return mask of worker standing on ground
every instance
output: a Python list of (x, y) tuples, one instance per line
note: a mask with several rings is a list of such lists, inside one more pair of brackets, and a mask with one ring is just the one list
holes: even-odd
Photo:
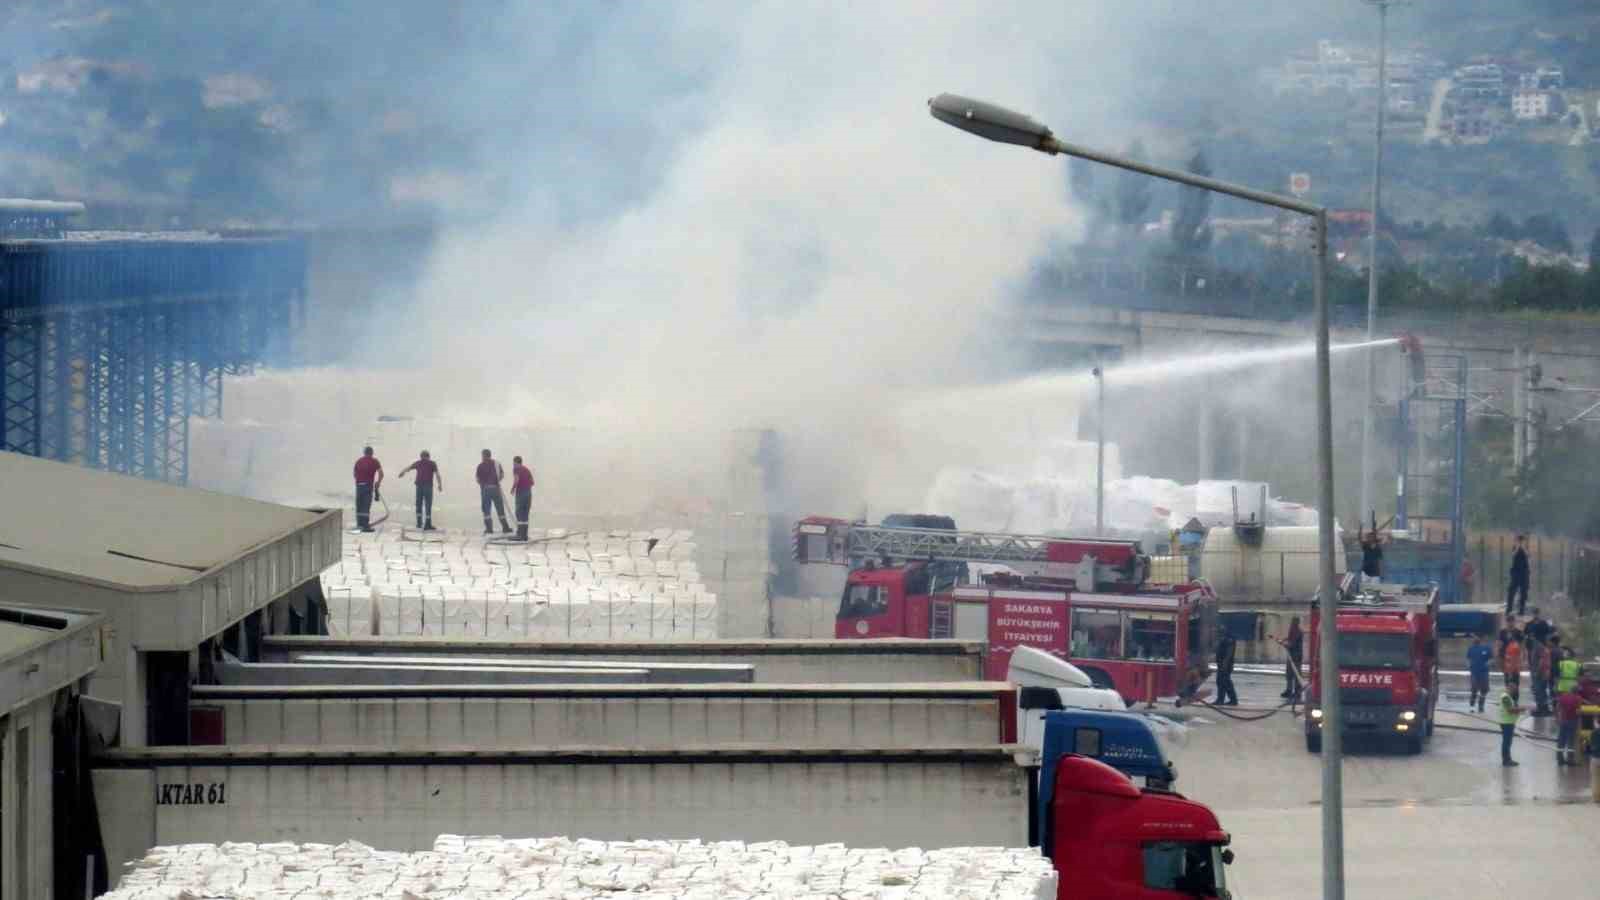
[(1600, 803), (1600, 741), (1592, 733), (1587, 748), (1590, 764), (1592, 800), (1596, 803)]
[(517, 540), (524, 541), (528, 540), (529, 520), (531, 509), (531, 494), (534, 484), (534, 478), (531, 470), (523, 464), (523, 458), (519, 455), (513, 457), (513, 483), (512, 487), (517, 528)]
[(1286, 688), (1280, 696), (1284, 698), (1293, 698), (1299, 695), (1301, 688), (1300, 669), (1303, 656), (1303, 636), (1298, 615), (1291, 618), (1288, 631), (1284, 639), (1280, 642), (1285, 649), (1288, 657), (1285, 668)]
[(415, 471), (415, 503), (417, 527), (425, 531), (435, 530), (431, 522), (431, 512), (436, 481), (438, 491), (442, 492), (442, 476), (437, 465), (431, 458), (429, 451), (425, 449), (420, 452), (419, 458), (400, 472), (397, 477), (403, 478), (408, 472)]
[(1522, 643), (1517, 636), (1505, 644), (1501, 662), (1506, 691), (1514, 698), (1520, 699), (1520, 675), (1522, 667), (1523, 653)]
[(1556, 690), (1562, 694), (1576, 690), (1580, 679), (1582, 666), (1569, 648), (1563, 651), (1555, 664)]
[(1526, 548), (1526, 536), (1519, 534), (1515, 539), (1513, 558), (1509, 574), (1509, 583), (1506, 596), (1506, 615), (1511, 615), (1515, 609), (1516, 615), (1525, 615), (1529, 586), (1529, 563)]
[(1502, 766), (1511, 767), (1519, 765), (1511, 756), (1511, 748), (1519, 715), (1525, 709), (1518, 705), (1509, 675), (1498, 703), (1499, 711), (1499, 721), (1501, 729), (1501, 746)]
[(1467, 652), (1467, 658), (1470, 681), (1469, 709), (1476, 709), (1480, 714), (1484, 711), (1489, 685), (1490, 665), (1493, 655), (1491, 648), (1485, 644), (1481, 635), (1476, 635)]
[(1217, 706), (1238, 706), (1238, 698), (1232, 676), (1234, 669), (1236, 653), (1236, 640), (1223, 628), (1218, 639), (1216, 651), (1217, 681)]
[(1533, 690), (1535, 706), (1533, 713), (1534, 717), (1546, 717), (1550, 715), (1551, 695), (1550, 690), (1552, 683), (1549, 677), (1553, 665), (1548, 644), (1534, 637), (1528, 642), (1529, 651), (1528, 655), (1530, 679)]
[(497, 515), (504, 533), (511, 533), (512, 529), (506, 518), (504, 497), (501, 485), (504, 477), (503, 467), (493, 458), (490, 450), (484, 449), (482, 453), (482, 460), (476, 469), (476, 480), (480, 488), (481, 505), (485, 536), (494, 534), (491, 519), (491, 507)]
[(1558, 765), (1578, 765), (1577, 750), (1577, 736), (1581, 709), (1583, 699), (1576, 689), (1576, 681), (1571, 688), (1559, 694), (1555, 703), (1558, 727), (1557, 752)]
[(374, 455), (372, 446), (364, 446), (361, 457), (354, 464), (356, 522), (357, 528), (360, 532), (370, 533), (374, 531), (370, 524), (370, 516), (372, 501), (379, 496), (378, 492), (384, 474), (381, 464)]

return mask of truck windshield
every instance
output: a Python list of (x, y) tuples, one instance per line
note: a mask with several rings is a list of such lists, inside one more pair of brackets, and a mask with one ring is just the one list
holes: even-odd
[(1144, 887), (1156, 890), (1172, 891), (1185, 896), (1215, 898), (1226, 897), (1222, 848), (1218, 845), (1194, 842), (1158, 842), (1145, 845), (1144, 851)]
[(848, 584), (845, 589), (838, 614), (839, 619), (853, 619), (881, 615), (887, 612), (887, 601), (884, 591), (881, 587), (856, 584)]
[(1371, 668), (1404, 669), (1409, 668), (1411, 661), (1411, 636), (1406, 634), (1389, 634), (1350, 632), (1341, 632), (1338, 637), (1338, 649), (1340, 668)]

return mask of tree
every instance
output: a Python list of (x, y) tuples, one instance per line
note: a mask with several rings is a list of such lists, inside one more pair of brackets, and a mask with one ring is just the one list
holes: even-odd
[(1588, 259), (1589, 267), (1585, 277), (1583, 290), (1585, 306), (1591, 309), (1600, 308), (1600, 228), (1597, 228), (1590, 242)]
[(1536, 243), (1545, 248), (1564, 253), (1571, 253), (1573, 246), (1566, 225), (1556, 216), (1549, 214), (1536, 214), (1524, 220), (1521, 231), (1523, 237)]
[[(1195, 254), (1208, 248), (1213, 237), (1208, 221), (1212, 192), (1204, 189), (1187, 186), (1179, 186), (1178, 208), (1173, 222), (1171, 235), (1174, 248), (1181, 254)], [(1188, 171), (1199, 176), (1209, 176), (1213, 173), (1203, 152), (1198, 150), (1188, 163)]]
[[(1121, 225), (1132, 228), (1143, 224), (1151, 203), (1150, 182), (1149, 176), (1124, 169), (1118, 176), (1115, 199), (1116, 221)], [(1146, 155), (1141, 141), (1135, 139), (1125, 154), (1127, 158), (1141, 161)]]
[(1520, 231), (1513, 220), (1502, 212), (1497, 211), (1491, 217), (1486, 224), (1485, 228), (1489, 235), (1496, 238), (1507, 240), (1518, 240), (1522, 235)]

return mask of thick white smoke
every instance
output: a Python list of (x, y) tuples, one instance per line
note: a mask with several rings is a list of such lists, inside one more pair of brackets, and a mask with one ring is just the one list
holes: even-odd
[[(683, 6), (660, 41), (661, 53), (702, 53), (712, 34), (722, 61), (688, 111), (618, 107), (608, 113), (672, 125), (675, 112), (704, 123), (677, 142), (655, 189), (611, 215), (574, 227), (556, 212), (551, 195), (572, 188), (531, 177), (523, 200), (490, 224), (447, 233), (418, 288), (420, 327), (394, 391), (407, 412), (456, 420), (620, 430), (643, 451), (668, 461), (687, 435), (750, 427), (776, 427), (790, 442), (792, 488), (817, 503), (917, 504), (937, 465), (1001, 456), (1008, 431), (1027, 430), (1024, 411), (930, 403), (930, 392), (971, 381), (996, 367), (993, 319), (1049, 241), (1075, 232), (1061, 161), (976, 139), (935, 122), (926, 112), (925, 99), (945, 89), (973, 93), (1041, 112), (1072, 110), (1079, 95), (1093, 114), (1067, 117), (1084, 124), (1103, 115), (1093, 78), (1111, 73), (1085, 55), (1109, 37), (1090, 13), (1073, 7), (1010, 9), (970, 1), (929, 9), (919, 4), (764, 4), (714, 13)], [(560, 128), (562, 110), (521, 110)], [(632, 165), (624, 148), (606, 147), (622, 166)], [(1076, 91), (1074, 74), (1092, 79)], [(643, 72), (659, 61), (640, 57)]]

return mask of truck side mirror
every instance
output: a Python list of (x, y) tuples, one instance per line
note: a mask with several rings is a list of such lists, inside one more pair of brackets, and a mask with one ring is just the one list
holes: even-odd
[(1065, 708), (1057, 689), (1039, 686), (1025, 686), (1020, 688), (1018, 703), (1019, 708), (1025, 710), (1061, 710)]

